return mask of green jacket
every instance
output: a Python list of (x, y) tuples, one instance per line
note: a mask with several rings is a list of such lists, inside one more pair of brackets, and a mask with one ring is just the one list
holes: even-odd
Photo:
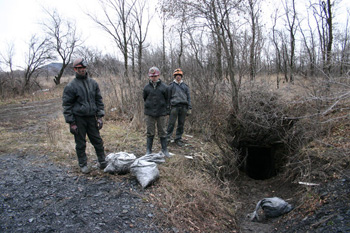
[(81, 76), (76, 73), (76, 77), (64, 88), (62, 99), (63, 112), (66, 122), (69, 123), (75, 122), (75, 115), (80, 116), (90, 116), (103, 117), (105, 113), (104, 110), (104, 106), (99, 86), (95, 80), (87, 76), (89, 75)]

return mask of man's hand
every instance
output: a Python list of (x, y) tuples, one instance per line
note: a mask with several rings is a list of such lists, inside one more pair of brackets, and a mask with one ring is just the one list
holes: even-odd
[(74, 134), (75, 135), (79, 134), (78, 133), (78, 128), (75, 122), (71, 123), (70, 124), (70, 133)]
[(102, 118), (98, 118), (97, 121), (97, 126), (99, 130), (102, 129), (103, 125), (103, 121)]
[(188, 109), (187, 112), (187, 116), (191, 115), (192, 113), (191, 109)]

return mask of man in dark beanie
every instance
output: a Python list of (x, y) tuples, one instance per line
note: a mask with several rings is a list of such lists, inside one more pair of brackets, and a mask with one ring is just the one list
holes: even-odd
[(102, 118), (104, 115), (104, 106), (99, 87), (96, 81), (90, 78), (86, 72), (87, 64), (83, 58), (78, 58), (73, 61), (73, 66), (75, 73), (75, 77), (64, 89), (62, 100), (63, 100), (63, 112), (66, 122), (69, 123), (70, 132), (74, 135), (76, 146), (76, 152), (81, 172), (85, 174), (89, 173), (89, 169), (87, 165), (86, 146), (86, 135), (88, 136), (90, 141), (94, 147), (97, 155), (100, 169), (104, 169), (108, 163), (105, 160), (105, 155), (103, 143), (99, 130), (102, 128), (103, 124)]

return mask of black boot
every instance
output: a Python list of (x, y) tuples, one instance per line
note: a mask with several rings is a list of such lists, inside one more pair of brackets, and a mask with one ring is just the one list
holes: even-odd
[(107, 167), (108, 163), (105, 159), (105, 155), (104, 153), (97, 156), (98, 157), (99, 167), (101, 170)]
[(147, 155), (152, 153), (152, 149), (153, 141), (154, 137), (147, 137), (147, 146), (146, 155)]
[(167, 146), (167, 138), (160, 138), (161, 145), (162, 149), (162, 153), (167, 157), (171, 157), (168, 151)]

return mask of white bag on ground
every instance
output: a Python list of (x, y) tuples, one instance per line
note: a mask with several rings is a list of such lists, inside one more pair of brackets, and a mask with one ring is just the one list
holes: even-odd
[(130, 169), (131, 173), (136, 176), (137, 179), (143, 188), (145, 188), (151, 184), (159, 178), (159, 171), (155, 162), (151, 162), (138, 158), (140, 159), (137, 159), (131, 164)]
[(263, 209), (264, 213), (267, 218), (271, 218), (280, 216), (291, 211), (293, 208), (289, 203), (278, 197), (274, 197), (270, 198), (265, 198), (259, 201), (257, 204), (254, 212), (250, 214), (248, 214), (248, 217), (253, 221), (256, 219), (258, 221), (260, 220), (258, 215), (258, 211), (260, 207)]
[(154, 162), (158, 164), (164, 163), (165, 161), (165, 155), (161, 152), (159, 153), (153, 153), (146, 155), (143, 156), (138, 159), (143, 160), (150, 162)]
[(113, 153), (109, 154), (106, 158), (106, 160), (108, 163), (107, 167), (104, 170), (104, 172), (112, 173), (116, 173), (120, 175), (125, 174), (130, 172), (130, 165), (135, 161), (136, 157), (134, 154), (130, 154), (125, 152), (120, 152), (116, 153)]

